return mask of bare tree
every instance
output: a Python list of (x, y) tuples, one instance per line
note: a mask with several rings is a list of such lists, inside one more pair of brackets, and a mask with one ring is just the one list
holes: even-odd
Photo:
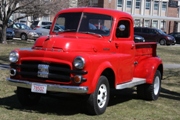
[(13, 20), (16, 21), (23, 18), (30, 16), (34, 16), (34, 18), (38, 18), (37, 17), (49, 15), (50, 13), (55, 11), (55, 9), (58, 9), (59, 5), (59, 1), (57, 0), (49, 0), (49, 2), (46, 0), (0, 0), (0, 21), (2, 24), (2, 29), (0, 43), (7, 43), (6, 38), (6, 30), (8, 26), (8, 22), (13, 13), (19, 13), (23, 15), (15, 19)]
[[(2, 24), (2, 31), (0, 34), (1, 34), (0, 43), (7, 43), (6, 38), (6, 30), (9, 24), (9, 20), (12, 15), (16, 13), (20, 14), (22, 15), (18, 17), (13, 20), (13, 22), (14, 22), (20, 19), (25, 18), (29, 16), (32, 16), (34, 20), (35, 19), (42, 16), (46, 16), (50, 14), (54, 14), (58, 12), (58, 11), (62, 9), (70, 7), (69, 6), (69, 0), (0, 0), (0, 21)], [(78, 3), (77, 7), (88, 6), (89, 4), (88, 0), (77, 0), (78, 2)]]
[(89, 6), (89, 2), (91, 1), (88, 0), (78, 0), (78, 7), (88, 7)]

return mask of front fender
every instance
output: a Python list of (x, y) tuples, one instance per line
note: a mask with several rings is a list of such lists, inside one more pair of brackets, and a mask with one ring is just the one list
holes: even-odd
[(142, 61), (135, 66), (134, 77), (144, 78), (146, 79), (146, 83), (152, 84), (154, 79), (154, 76), (157, 70), (159, 69), (162, 75), (163, 73), (163, 69), (162, 60), (160, 58), (156, 57), (153, 57), (146, 59)]
[(113, 68), (110, 62), (106, 61), (107, 62), (104, 62), (98, 66), (93, 78), (91, 84), (89, 85), (89, 89), (88, 93), (93, 93), (95, 90), (98, 83), (99, 78), (102, 74), (104, 70), (108, 68), (113, 69)]

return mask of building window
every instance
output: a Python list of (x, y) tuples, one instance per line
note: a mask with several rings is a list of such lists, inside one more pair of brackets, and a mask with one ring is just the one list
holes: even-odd
[(166, 25), (166, 21), (162, 20), (164, 21), (161, 21), (160, 27), (162, 31), (163, 30), (164, 31), (166, 26), (164, 25)]
[(117, 5), (118, 7), (122, 7), (122, 0), (118, 0), (118, 4)]
[(50, 21), (50, 17), (48, 16), (43, 16), (42, 19), (44, 21)]
[(146, 9), (150, 9), (151, 5), (150, 0), (146, 0)]
[(132, 2), (132, 0), (127, 0), (127, 8), (131, 8)]
[(135, 19), (134, 23), (136, 24), (133, 26), (138, 27), (140, 26), (140, 19)]
[(154, 20), (156, 21), (153, 21), (152, 26), (154, 28), (158, 28), (158, 21)]
[[(97, 7), (98, 5), (98, 0), (90, 0), (89, 3), (90, 1), (90, 6)], [(77, 0), (73, 0), (72, 3), (73, 1), (76, 5)]]
[(166, 11), (167, 7), (167, 2), (163, 2), (162, 5), (162, 10), (165, 11)]
[(158, 10), (159, 8), (159, 1), (154, 1), (154, 10)]
[(150, 27), (150, 20), (145, 20), (144, 23), (144, 27)]
[(136, 0), (136, 8), (139, 9), (140, 7), (140, 0)]

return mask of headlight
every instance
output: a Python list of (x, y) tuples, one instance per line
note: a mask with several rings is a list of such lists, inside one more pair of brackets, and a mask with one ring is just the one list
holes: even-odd
[(85, 61), (84, 58), (83, 58), (79, 56), (75, 58), (73, 64), (76, 69), (83, 69), (85, 65)]
[(169, 36), (167, 36), (167, 39), (172, 40), (173, 38)]
[(35, 32), (29, 32), (30, 35), (33, 36), (37, 35), (37, 33)]
[(13, 63), (17, 62), (19, 58), (19, 53), (15, 52), (16, 51), (12, 51), (9, 55), (9, 61)]

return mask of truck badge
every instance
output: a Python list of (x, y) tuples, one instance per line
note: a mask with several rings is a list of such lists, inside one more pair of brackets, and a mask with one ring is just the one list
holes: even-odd
[(38, 72), (37, 76), (43, 78), (48, 78), (49, 70), (49, 65), (41, 64), (39, 64), (38, 67)]

